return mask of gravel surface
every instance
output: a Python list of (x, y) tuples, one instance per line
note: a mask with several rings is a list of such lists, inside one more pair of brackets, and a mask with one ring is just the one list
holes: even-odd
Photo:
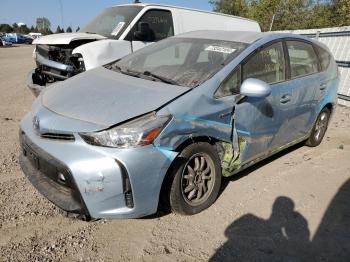
[(147, 218), (128, 220), (101, 220), (90, 222), (85, 222), (58, 209), (38, 193), (24, 177), (19, 167), (17, 158), (19, 153), (18, 128), (20, 120), (26, 112), (30, 110), (34, 97), (26, 88), (25, 81), (28, 71), (35, 66), (31, 54), (33, 50), (32, 45), (8, 48), (0, 48), (0, 224), (0, 261), (207, 261), (257, 261), (350, 261), (350, 166), (350, 108), (338, 107), (323, 143), (318, 148), (310, 148), (299, 145), (279, 154), (244, 172), (224, 181), (221, 195), (212, 207), (197, 215), (189, 217), (160, 213)]

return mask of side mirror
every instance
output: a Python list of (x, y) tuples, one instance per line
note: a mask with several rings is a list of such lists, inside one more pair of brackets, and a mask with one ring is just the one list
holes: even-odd
[(242, 84), (240, 93), (245, 96), (261, 98), (269, 96), (271, 93), (271, 89), (270, 85), (265, 82), (258, 79), (250, 78), (248, 79), (246, 79)]

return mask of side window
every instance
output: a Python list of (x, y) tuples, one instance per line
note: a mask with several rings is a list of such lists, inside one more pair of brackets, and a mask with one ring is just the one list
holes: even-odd
[(315, 44), (315, 48), (318, 54), (322, 71), (323, 71), (327, 70), (330, 64), (331, 58), (330, 54), (325, 50), (322, 48), (316, 45)]
[(287, 47), (290, 59), (291, 78), (295, 78), (311, 74), (318, 72), (318, 59), (316, 54), (311, 44), (306, 43), (298, 41), (287, 41)]
[(222, 98), (220, 97), (230, 96), (235, 94), (239, 94), (240, 85), (241, 81), (241, 68), (239, 65), (233, 72), (221, 85), (216, 92), (215, 95), (216, 98)]
[(172, 15), (170, 11), (162, 10), (151, 10), (146, 12), (134, 26), (126, 38), (126, 40), (142, 41), (149, 42), (155, 42), (174, 35)]
[(280, 82), (285, 80), (285, 71), (286, 71), (284, 55), (283, 46), (282, 42), (278, 42), (269, 46), (250, 57), (248, 61), (243, 65), (243, 80), (250, 78), (255, 78), (264, 81), (269, 84)]

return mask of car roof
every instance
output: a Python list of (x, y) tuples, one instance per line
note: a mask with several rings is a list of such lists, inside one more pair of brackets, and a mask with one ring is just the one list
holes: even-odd
[(234, 31), (212, 30), (201, 30), (199, 31), (194, 31), (181, 34), (174, 37), (177, 38), (191, 38), (208, 39), (212, 39), (226, 41), (239, 42), (243, 43), (250, 44), (264, 38), (276, 39), (277, 38), (288, 38), (303, 39), (312, 42), (312, 40), (308, 38), (301, 36), (293, 34), (287, 33), (263, 32), (239, 31)]
[(116, 5), (113, 7), (124, 6), (131, 6), (150, 7), (162, 7), (176, 9), (192, 11), (197, 12), (206, 13), (216, 15), (231, 17), (234, 17), (243, 20), (245, 20), (258, 23), (257, 22), (257, 21), (244, 17), (237, 16), (226, 14), (219, 12), (209, 11), (191, 8), (184, 7), (171, 5), (164, 4), (148, 3), (134, 3), (130, 4), (126, 4)]

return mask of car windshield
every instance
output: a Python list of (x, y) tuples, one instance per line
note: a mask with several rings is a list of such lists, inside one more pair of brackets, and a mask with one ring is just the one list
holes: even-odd
[(107, 68), (138, 77), (152, 78), (152, 80), (158, 80), (172, 84), (179, 85), (191, 88), (196, 87), (212, 77), (222, 68), (235, 58), (247, 45), (242, 43), (218, 40), (191, 38), (182, 38), (176, 37), (164, 40), (144, 48), (118, 61), (107, 66)]
[(112, 7), (105, 10), (94, 18), (94, 19), (85, 26), (78, 32), (94, 33), (110, 38), (119, 38), (122, 33), (127, 27), (137, 14), (141, 11), (142, 7), (138, 6), (119, 6), (115, 7)]

